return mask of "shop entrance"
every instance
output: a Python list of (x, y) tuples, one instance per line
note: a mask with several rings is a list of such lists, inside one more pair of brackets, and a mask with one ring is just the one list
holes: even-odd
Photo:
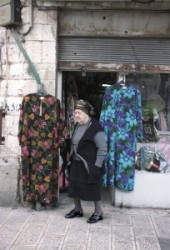
[[(64, 104), (67, 117), (70, 122), (70, 116), (73, 111), (74, 107), (74, 101), (78, 99), (83, 99), (89, 101), (93, 105), (95, 112), (95, 117), (99, 119), (101, 111), (103, 96), (107, 85), (111, 85), (117, 82), (119, 78), (120, 72), (99, 72), (77, 71), (63, 71), (62, 76), (62, 97)], [(126, 73), (125, 81), (127, 86), (132, 85), (138, 89), (141, 94), (142, 104), (142, 108), (143, 116), (145, 116), (145, 111), (146, 109), (153, 113), (154, 117), (155, 124), (154, 124), (160, 135), (161, 134), (165, 134), (169, 136), (170, 132), (170, 79), (170, 74), (138, 73), (137, 72), (133, 73), (128, 72), (130, 73)]]
[(77, 71), (73, 71), (71, 72), (63, 72), (63, 77), (62, 75), (63, 83), (63, 94), (62, 92), (65, 107), (66, 109), (66, 114), (68, 109), (70, 109), (70, 102), (71, 102), (77, 99), (83, 99), (88, 101), (93, 105), (95, 112), (95, 117), (99, 120), (101, 109), (103, 96), (106, 86), (110, 85), (116, 82), (117, 77), (117, 73), (115, 72), (93, 72)]

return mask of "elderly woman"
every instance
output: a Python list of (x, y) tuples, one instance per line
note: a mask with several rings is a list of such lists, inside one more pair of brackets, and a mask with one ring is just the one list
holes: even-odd
[(72, 143), (70, 157), (71, 165), (69, 177), (69, 181), (68, 196), (74, 198), (74, 202), (75, 208), (65, 215), (65, 218), (83, 217), (83, 211), (81, 203), (81, 200), (94, 202), (94, 212), (87, 221), (87, 223), (95, 223), (103, 219), (103, 213), (101, 205), (101, 186), (102, 170), (102, 166), (107, 150), (106, 142), (104, 137), (104, 133), (101, 127), (99, 122), (93, 117), (94, 113), (93, 107), (86, 101), (82, 100), (78, 100), (75, 105), (74, 115), (75, 121), (75, 129), (72, 138)]

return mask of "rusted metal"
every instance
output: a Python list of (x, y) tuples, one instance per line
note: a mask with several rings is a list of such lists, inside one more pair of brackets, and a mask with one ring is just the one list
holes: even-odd
[(96, 70), (124, 70), (128, 69), (131, 71), (137, 71), (148, 72), (169, 71), (170, 51), (170, 39), (136, 39), (128, 38), (124, 39), (120, 38), (109, 38), (100, 39), (102, 38), (85, 37), (79, 38), (81, 37), (70, 38), (72, 37), (66, 37), (62, 38), (59, 38), (59, 69), (62, 70), (69, 65), (69, 69), (74, 68), (79, 68), (83, 67)]
[(147, 10), (148, 11), (143, 11), (137, 10), (133, 11), (123, 10), (109, 10), (93, 11), (85, 10), (81, 11), (75, 10), (70, 11), (64, 10), (59, 12), (58, 35), (61, 36), (74, 36), (109, 37), (170, 37), (170, 11), (156, 11), (152, 12)]
[(99, 10), (73, 10), (69, 11), (65, 9), (59, 12), (58, 33), (59, 45), (58, 56), (59, 60), (58, 70), (81, 70), (82, 67), (89, 71), (122, 71), (135, 72), (170, 73), (170, 68), (169, 64), (170, 58), (170, 11), (151, 11), (148, 9), (140, 12), (140, 9), (132, 11), (130, 10)]
[(126, 72), (133, 72), (148, 73), (152, 72), (153, 73), (169, 73), (170, 71), (170, 65), (164, 66), (166, 65), (146, 65), (142, 64), (138, 65), (132, 64), (116, 64), (96, 63), (90, 63), (84, 62), (86, 63), (80, 62), (64, 62), (60, 61), (59, 64), (59, 69), (62, 71), (82, 71), (82, 69), (88, 72), (92, 71), (105, 72), (117, 72), (121, 71)]
[(169, 1), (161, 2), (163, 1), (158, 2), (158, 1), (150, 3), (146, 3), (144, 4), (135, 2), (125, 1), (119, 1), (109, 0), (105, 1), (101, 0), (92, 1), (94, 0), (89, 1), (79, 0), (80, 1), (70, 0), (71, 1), (65, 0), (60, 1), (56, 0), (53, 0), (53, 1), (52, 5), (42, 5), (38, 8), (44, 10), (47, 9), (61, 8), (71, 10), (87, 10), (91, 9), (91, 10), (95, 9), (102, 10), (100, 9), (111, 10), (121, 10), (119, 9), (126, 10), (146, 10), (153, 11), (166, 10), (164, 11), (170, 10), (170, 3)]

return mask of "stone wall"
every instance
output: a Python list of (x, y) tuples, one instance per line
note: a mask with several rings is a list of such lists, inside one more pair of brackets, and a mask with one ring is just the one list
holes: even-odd
[[(29, 93), (37, 92), (37, 81), (32, 73), (28, 63), (20, 49), (11, 30), (6, 28), (0, 27), (0, 108), (5, 109), (5, 116), (3, 117), (2, 134), (5, 138), (4, 145), (0, 145), (0, 206), (14, 206), (18, 197), (18, 183), (20, 164), (20, 148), (17, 135), (18, 131), (19, 111), (23, 96)], [(56, 69), (56, 38), (57, 16), (57, 10), (47, 10), (45, 11), (39, 10), (37, 6), (33, 6), (33, 11), (31, 14), (30, 1), (22, 1), (22, 27), (17, 29), (17, 35), (25, 51), (35, 67), (46, 90), (50, 94), (55, 95)], [(32, 27), (30, 27), (30, 15), (33, 14)]]

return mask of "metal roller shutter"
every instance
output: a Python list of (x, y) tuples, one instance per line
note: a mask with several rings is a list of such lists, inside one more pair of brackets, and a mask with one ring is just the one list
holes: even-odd
[(73, 62), (71, 63), (81, 62), (95, 63), (116, 64), (120, 64), (149, 65), (157, 65), (157, 66), (161, 65), (165, 66), (170, 64), (170, 39), (164, 38), (127, 38), (114, 38), (80, 37), (59, 37), (59, 68), (61, 61), (63, 66), (65, 61), (66, 63)]

